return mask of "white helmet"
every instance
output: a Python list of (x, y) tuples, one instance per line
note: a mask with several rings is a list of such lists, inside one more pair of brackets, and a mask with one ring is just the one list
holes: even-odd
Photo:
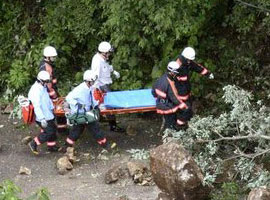
[(45, 47), (43, 51), (43, 55), (46, 57), (53, 57), (57, 56), (57, 52), (55, 48), (51, 46), (46, 46), (48, 47)]
[(98, 77), (94, 72), (93, 70), (87, 70), (84, 72), (83, 79), (85, 81), (96, 81)]
[(113, 48), (112, 47), (110, 43), (105, 41), (104, 41), (100, 43), (98, 47), (98, 51), (104, 53), (106, 53), (112, 51)]
[(195, 50), (191, 47), (186, 47), (182, 52), (182, 54), (181, 55), (187, 59), (192, 60), (196, 59), (195, 58)]
[(180, 66), (176, 61), (172, 61), (168, 63), (167, 69), (171, 72), (176, 73), (174, 74), (180, 73), (176, 70), (178, 70)]
[(50, 74), (46, 71), (40, 71), (37, 76), (37, 78), (38, 80), (43, 82), (44, 81), (49, 81), (50, 79)]

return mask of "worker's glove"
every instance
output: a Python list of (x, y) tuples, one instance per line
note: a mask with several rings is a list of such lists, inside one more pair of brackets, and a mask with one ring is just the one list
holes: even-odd
[(113, 73), (118, 80), (120, 77), (120, 73), (114, 70)]
[(83, 108), (83, 104), (79, 103), (76, 104), (76, 105), (78, 109), (82, 109)]
[(214, 79), (214, 76), (212, 72), (209, 76), (209, 79)]
[(41, 127), (45, 129), (48, 125), (47, 121), (44, 119), (42, 119), (41, 122)]

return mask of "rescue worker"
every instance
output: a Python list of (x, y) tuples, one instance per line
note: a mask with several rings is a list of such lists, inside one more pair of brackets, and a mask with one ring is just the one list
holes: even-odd
[(177, 78), (179, 67), (180, 67), (178, 63), (174, 61), (170, 61), (172, 62), (169, 62), (167, 68), (168, 72), (167, 72), (158, 79), (154, 84), (152, 90), (152, 94), (156, 99), (156, 105), (157, 113), (163, 115), (165, 119), (165, 124), (164, 128), (166, 129), (170, 129), (179, 130), (181, 123), (179, 125), (179, 117), (178, 115), (181, 110), (184, 110), (188, 108), (186, 104), (180, 99), (178, 94), (177, 87), (178, 82)]
[(177, 77), (179, 84), (177, 84), (177, 88), (179, 95), (179, 99), (186, 103), (188, 107), (188, 109), (186, 110), (182, 110), (180, 114), (179, 122), (183, 127), (187, 128), (187, 124), (190, 119), (192, 118), (193, 114), (192, 109), (191, 88), (190, 78), (192, 74), (193, 71), (198, 73), (204, 76), (206, 76), (210, 79), (214, 79), (214, 75), (206, 68), (201, 65), (194, 62), (195, 58), (195, 50), (191, 47), (186, 47), (178, 57), (176, 61), (180, 66), (180, 67), (178, 71), (179, 72)]
[[(93, 93), (94, 87), (92, 87), (97, 80), (97, 76), (92, 70), (88, 70), (84, 72), (83, 78), (83, 82), (72, 90), (67, 96), (66, 98), (66, 102), (68, 103), (71, 110), (71, 114), (78, 112), (76, 111), (83, 112), (88, 111), (92, 108), (96, 109), (98, 105), (96, 101), (95, 101), (93, 97)], [(83, 124), (73, 125), (66, 140), (66, 145), (69, 146), (74, 146), (75, 143), (82, 133), (85, 127), (91, 132), (99, 145), (105, 148), (107, 147), (108, 143), (106, 138), (100, 128), (99, 123), (100, 122), (96, 121), (88, 124)]]
[(56, 101), (58, 96), (57, 87), (56, 88), (57, 80), (54, 74), (54, 67), (55, 69), (54, 62), (55, 61), (57, 54), (57, 52), (55, 48), (51, 46), (46, 46), (43, 51), (43, 55), (44, 57), (40, 64), (39, 71), (47, 71), (50, 75), (51, 79), (51, 83), (48, 83), (47, 86), (50, 97), (53, 101)]
[[(54, 71), (55, 65), (54, 63), (57, 55), (58, 55), (56, 50), (54, 47), (50, 46), (46, 46), (43, 51), (43, 55), (44, 57), (40, 64), (39, 71), (46, 71), (50, 74), (51, 80), (51, 82), (47, 84), (48, 91), (51, 99), (52, 99), (53, 102), (56, 102), (58, 99), (59, 95), (58, 93), (56, 83), (57, 85), (57, 79), (56, 79)], [(58, 132), (65, 133), (66, 131), (67, 126), (66, 123), (66, 119), (65, 117), (57, 116), (56, 119)]]
[[(120, 78), (120, 73), (115, 70), (114, 70), (112, 65), (109, 64), (109, 60), (111, 55), (112, 54), (114, 49), (113, 48), (109, 42), (104, 41), (99, 44), (98, 48), (98, 52), (94, 55), (92, 59), (91, 68), (93, 71), (98, 77), (98, 79), (96, 85), (100, 90), (104, 93), (111, 91), (111, 87), (110, 86), (112, 83), (112, 79), (111, 75), (114, 74), (114, 75), (117, 79)], [(109, 119), (110, 130), (116, 132), (122, 132), (125, 130), (124, 129), (118, 126), (116, 122), (116, 118), (115, 115), (107, 115), (108, 121)], [(103, 109), (102, 106), (101, 104), (101, 109)]]
[(37, 76), (37, 80), (36, 81), (32, 86), (28, 94), (28, 98), (31, 102), (34, 108), (35, 118), (38, 125), (42, 130), (39, 135), (34, 138), (29, 144), (29, 146), (32, 152), (37, 155), (39, 154), (37, 147), (42, 144), (46, 142), (47, 142), (47, 146), (49, 151), (58, 151), (59, 147), (56, 146), (56, 138), (57, 140), (56, 131), (56, 126), (54, 120), (54, 115), (53, 110), (54, 108), (52, 100), (51, 100), (47, 91), (47, 86), (49, 82), (50, 84), (50, 75), (48, 72), (44, 71), (40, 71)]

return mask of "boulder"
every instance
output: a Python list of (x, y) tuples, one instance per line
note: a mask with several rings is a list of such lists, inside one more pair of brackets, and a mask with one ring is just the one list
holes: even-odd
[(258, 188), (255, 188), (251, 190), (248, 196), (247, 200), (269, 200), (270, 198), (270, 188), (262, 187)]
[(202, 182), (203, 180), (203, 175), (200, 169), (197, 165), (194, 160), (185, 149), (181, 145), (173, 141), (168, 143), (161, 145), (154, 149), (150, 151), (150, 168), (152, 173), (153, 179), (156, 184), (163, 192), (168, 193), (170, 197), (174, 198), (178, 200), (202, 200), (207, 198), (210, 191), (209, 188), (203, 186)]

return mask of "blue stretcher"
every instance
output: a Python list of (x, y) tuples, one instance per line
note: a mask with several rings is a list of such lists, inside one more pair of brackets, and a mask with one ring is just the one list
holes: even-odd
[[(110, 92), (106, 93), (105, 97), (104, 98), (104, 104), (106, 108), (101, 110), (101, 114), (104, 115), (118, 114), (135, 113), (140, 113), (145, 112), (156, 111), (156, 101), (154, 97), (153, 97), (151, 93), (151, 89), (140, 89), (140, 90), (118, 91)], [(55, 106), (54, 112), (56, 116), (65, 116), (65, 113), (63, 107), (65, 99), (64, 97), (60, 97), (57, 102), (54, 102)]]
[(140, 89), (138, 90), (118, 91), (106, 93), (104, 100), (104, 104), (106, 108), (106, 109), (101, 111), (102, 114), (122, 114), (127, 113), (144, 112), (155, 111), (156, 109), (156, 101), (154, 97), (153, 97), (151, 93), (151, 89)]

